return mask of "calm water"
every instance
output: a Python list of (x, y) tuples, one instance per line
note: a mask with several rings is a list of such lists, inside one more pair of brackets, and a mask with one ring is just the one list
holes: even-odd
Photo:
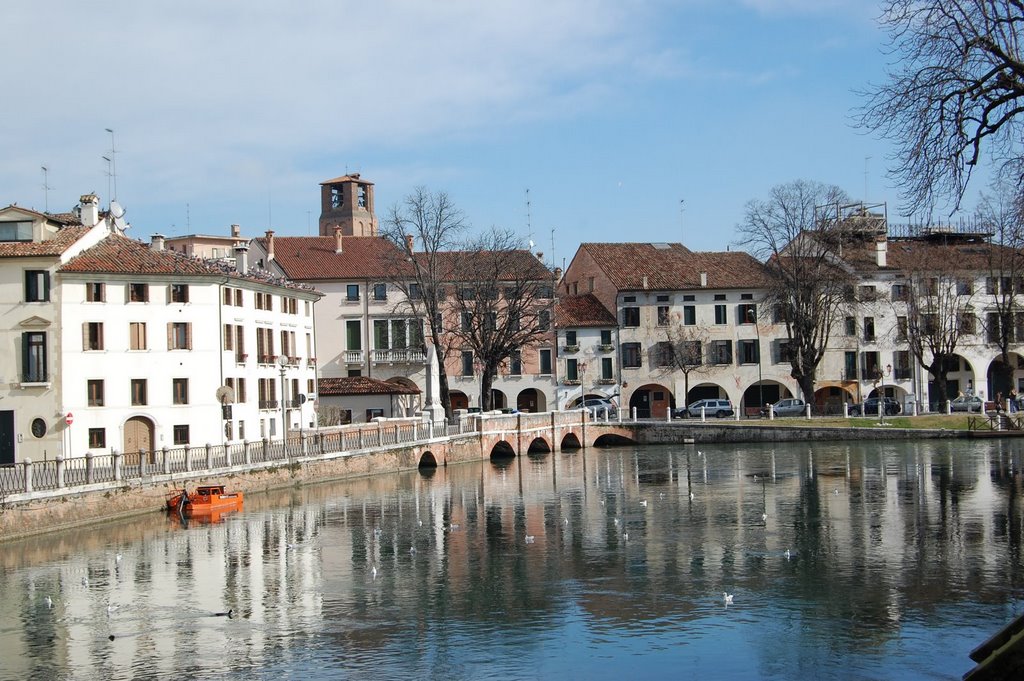
[(0, 547), (0, 678), (128, 679), (133, 678), (577, 678), (952, 679), (970, 669), (969, 651), (1024, 609), (1020, 444), (997, 442), (801, 446), (659, 447), (592, 450), (347, 482), (248, 498), (244, 512), (185, 528), (159, 514)]

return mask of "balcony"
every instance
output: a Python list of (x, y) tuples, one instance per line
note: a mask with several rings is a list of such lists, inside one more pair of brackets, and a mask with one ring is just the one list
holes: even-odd
[(426, 364), (426, 355), (423, 351), (416, 349), (376, 349), (371, 351), (372, 362), (376, 364), (386, 363), (389, 364)]
[(572, 345), (565, 345), (563, 348), (563, 354), (573, 354), (578, 352), (580, 347), (577, 343)]
[(360, 350), (347, 350), (343, 352), (343, 361), (347, 364), (364, 364), (364, 353)]
[(279, 402), (276, 400), (259, 400), (259, 409), (264, 410), (271, 410), (279, 408)]
[(616, 379), (612, 378), (601, 378), (596, 382), (600, 385), (613, 385), (616, 383)]
[(564, 379), (563, 384), (567, 385), (571, 385), (573, 386), (582, 384), (580, 383), (582, 382), (578, 379)]
[(597, 346), (598, 350), (602, 352), (610, 352), (614, 350), (614, 345), (610, 344), (601, 344)]
[(259, 364), (272, 364), (276, 363), (277, 359), (277, 355), (261, 355), (259, 358)]
[(235, 360), (237, 364), (245, 364), (248, 357), (248, 353), (236, 353)]

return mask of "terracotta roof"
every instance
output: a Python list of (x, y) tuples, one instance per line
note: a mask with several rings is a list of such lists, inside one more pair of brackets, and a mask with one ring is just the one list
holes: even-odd
[(881, 271), (895, 271), (919, 269), (924, 263), (933, 263), (936, 268), (949, 269), (953, 271), (989, 271), (1000, 257), (999, 250), (1013, 251), (1005, 246), (984, 242), (952, 243), (937, 243), (919, 239), (897, 239), (888, 239), (886, 246), (886, 267), (878, 268), (874, 241), (859, 242), (855, 244), (844, 246), (843, 259), (860, 272)]
[[(274, 237), (275, 260), (289, 278), (297, 281), (353, 279), (383, 279), (400, 275), (406, 262), (403, 252), (384, 237), (342, 237), (343, 253), (336, 253), (336, 239), (332, 236), (314, 237)], [(268, 240), (264, 237), (254, 240), (266, 250)]]
[(552, 274), (540, 260), (527, 250), (513, 250), (509, 251), (448, 251), (436, 253), (438, 271), (443, 281), (452, 282), (464, 281), (477, 279), (495, 269), (502, 270), (496, 275), (496, 280), (513, 281), (544, 281), (552, 278)]
[(324, 181), (320, 183), (321, 186), (325, 185), (334, 184), (352, 181), (370, 185), (375, 184), (361, 178), (359, 174), (348, 174), (339, 177)]
[(700, 273), (707, 272), (707, 288), (713, 289), (761, 287), (767, 285), (767, 277), (763, 265), (751, 255), (743, 252), (693, 252), (681, 244), (623, 243), (583, 243), (580, 248), (586, 251), (618, 290), (681, 290), (701, 288)]
[(560, 328), (575, 327), (613, 327), (617, 325), (617, 321), (614, 315), (592, 294), (565, 297), (558, 300), (555, 310), (555, 318), (556, 326)]
[(0, 242), (0, 257), (53, 256), (58, 256), (88, 232), (89, 228), (77, 224), (77, 226), (66, 226), (57, 231), (53, 238), (39, 242)]
[(243, 276), (229, 264), (223, 262), (193, 257), (179, 252), (166, 250), (154, 251), (148, 244), (117, 234), (110, 234), (96, 245), (73, 258), (60, 268), (59, 272), (74, 273), (130, 274), (150, 275), (157, 274), (228, 277), (234, 279), (263, 283), (292, 289), (309, 291), (309, 288), (272, 275), (265, 271), (253, 270)]
[(341, 396), (395, 394), (417, 394), (421, 392), (418, 388), (410, 387), (386, 381), (379, 380), (367, 377), (342, 377), (338, 378), (321, 378), (318, 382), (318, 391), (319, 395)]

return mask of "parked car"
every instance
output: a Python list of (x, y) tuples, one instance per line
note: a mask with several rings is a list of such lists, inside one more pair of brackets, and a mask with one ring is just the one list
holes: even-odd
[[(772, 411), (776, 417), (787, 416), (801, 416), (806, 414), (806, 404), (802, 399), (792, 398), (786, 398), (780, 400), (771, 406)], [(767, 406), (761, 409), (762, 415), (766, 417), (769, 415)]]
[(980, 413), (984, 411), (984, 400), (978, 396), (960, 396), (950, 402), (950, 410), (953, 412), (975, 412)]
[[(854, 416), (867, 415), (879, 415), (880, 401), (878, 397), (874, 397), (864, 400), (863, 404), (853, 404), (849, 409), (849, 413)], [(889, 397), (883, 397), (881, 403), (884, 407), (884, 415), (894, 415), (902, 412), (902, 407), (896, 399)]]
[(702, 399), (691, 403), (688, 407), (676, 409), (672, 415), (678, 418), (687, 416), (694, 417), (700, 417), (703, 409), (705, 415), (722, 418), (734, 415), (734, 410), (733, 405), (730, 400), (722, 399)]
[(610, 400), (603, 398), (588, 398), (583, 403), (582, 407), (587, 409), (593, 418), (604, 418), (607, 413), (607, 418), (615, 418), (617, 415), (617, 408)]

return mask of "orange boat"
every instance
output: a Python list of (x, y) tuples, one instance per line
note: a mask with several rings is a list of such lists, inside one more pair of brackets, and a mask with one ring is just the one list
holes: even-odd
[(207, 485), (197, 487), (194, 491), (190, 492), (185, 488), (173, 490), (167, 497), (167, 508), (171, 511), (179, 512), (186, 517), (208, 516), (241, 509), (243, 504), (243, 493), (226, 493), (223, 485)]

